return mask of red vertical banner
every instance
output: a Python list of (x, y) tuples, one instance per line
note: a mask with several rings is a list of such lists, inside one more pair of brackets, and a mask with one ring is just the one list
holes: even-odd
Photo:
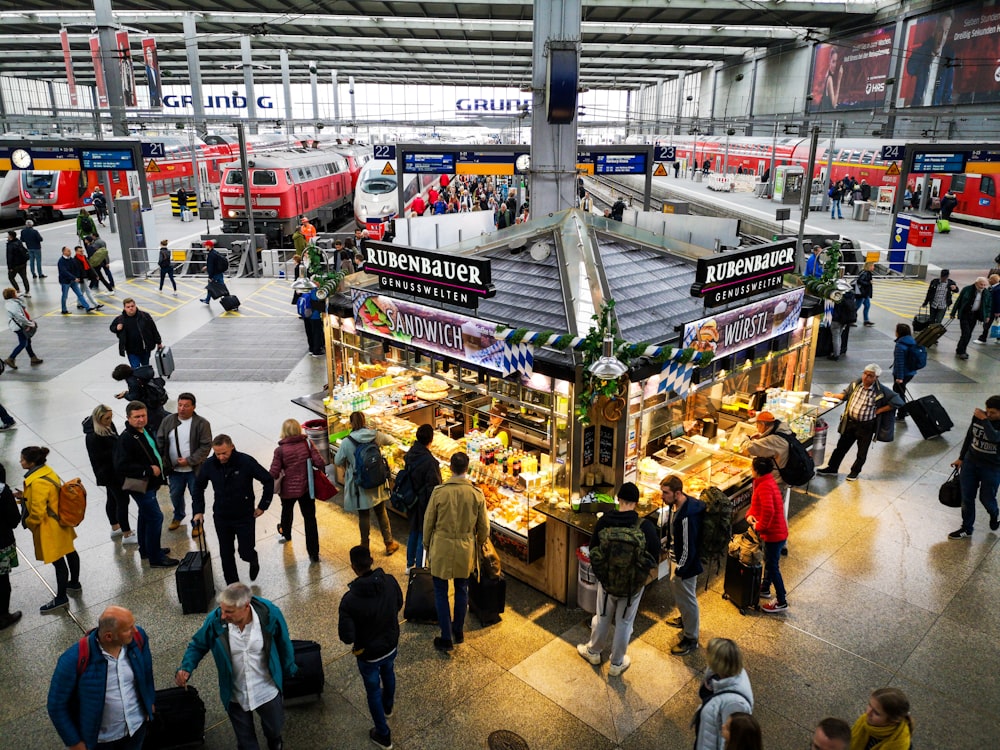
[(116, 35), (117, 54), (120, 68), (120, 75), (125, 107), (137, 107), (137, 102), (135, 78), (129, 40), (128, 32), (124, 30), (117, 30)]
[(158, 108), (162, 106), (162, 88), (155, 39), (151, 37), (146, 37), (141, 40), (143, 59), (149, 94), (149, 107)]
[(89, 41), (92, 61), (94, 67), (95, 83), (97, 91), (99, 108), (108, 108), (108, 102), (107, 89), (101, 56), (100, 39), (95, 35), (90, 37)]
[(78, 96), (74, 74), (67, 30), (64, 28), (60, 30), (60, 36), (66, 72), (69, 98), (72, 106), (77, 108), (78, 104)]

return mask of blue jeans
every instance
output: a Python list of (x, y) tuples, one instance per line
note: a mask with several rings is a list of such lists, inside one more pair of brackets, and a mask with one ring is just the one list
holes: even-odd
[(186, 488), (193, 498), (196, 475), (194, 471), (180, 472), (174, 472), (168, 476), (170, 498), (174, 510), (173, 519), (179, 521), (183, 519), (186, 515), (186, 509), (184, 493)]
[(100, 750), (141, 750), (146, 733), (147, 723), (144, 723), (136, 732), (134, 735), (125, 737), (120, 739), (105, 743), (98, 743), (97, 748)]
[(174, 270), (172, 265), (169, 265), (165, 267), (161, 266), (159, 270), (160, 274), (159, 281), (159, 291), (162, 291), (165, 279), (168, 275), (174, 291), (177, 291), (177, 286), (174, 277)]
[(0, 404), (0, 419), (3, 425), (9, 425), (13, 424), (15, 420), (11, 416), (3, 406), (4, 405)]
[[(262, 727), (269, 750), (281, 750), (283, 746), (282, 739), (284, 720), (283, 696), (279, 693), (270, 701), (258, 707), (256, 711), (261, 720)], [(232, 702), (227, 706), (227, 711), (236, 736), (238, 750), (260, 750), (254, 726), (253, 712), (244, 711), (238, 703)]]
[(93, 308), (88, 302), (82, 293), (77, 282), (73, 281), (74, 282), (60, 284), (62, 288), (61, 305), (62, 312), (68, 312), (66, 303), (69, 291), (72, 289), (76, 295), (79, 303), (81, 305), (89, 310)]
[(13, 361), (21, 351), (26, 349), (30, 356), (34, 358), (35, 354), (31, 345), (31, 339), (26, 336), (21, 329), (15, 332), (18, 339), (18, 343), (8, 358)]
[(29, 263), (29, 269), (33, 276), (42, 276), (42, 264), (41, 260), (42, 256), (41, 248), (33, 249), (28, 247)]
[(148, 366), (150, 363), (150, 353), (149, 351), (138, 354), (127, 352), (126, 355), (130, 365), (134, 370), (141, 366)]
[(861, 297), (856, 300), (856, 310), (860, 310), (862, 306), (864, 307), (863, 318), (864, 322), (869, 322), (869, 318), (871, 303), (871, 298), (867, 297)]
[(422, 565), (424, 553), (423, 540), (423, 532), (424, 514), (419, 502), (410, 512), (410, 528), (406, 548), (406, 565), (408, 568)]
[(376, 732), (383, 737), (390, 737), (390, 729), (386, 721), (385, 713), (393, 709), (396, 684), (394, 669), (394, 663), (398, 652), (394, 650), (392, 653), (375, 662), (368, 662), (359, 658), (357, 664), (366, 690), (368, 707), (375, 725)]
[(988, 466), (978, 462), (973, 459), (967, 458), (962, 464), (960, 471), (960, 480), (962, 495), (962, 526), (965, 531), (972, 533), (976, 515), (976, 494), (978, 489), (980, 501), (991, 517), (998, 515), (997, 489), (1000, 484), (1000, 468)]
[(843, 218), (841, 210), (841, 201), (834, 199), (831, 204), (831, 218)]
[(458, 632), (462, 632), (464, 628), (464, 622), (468, 607), (468, 578), (453, 578), (455, 588), (454, 605), (454, 618), (450, 617), (448, 597), (448, 580), (433, 577), (435, 603), (443, 640), (453, 641), (453, 629)]
[(764, 542), (764, 571), (761, 583), (761, 591), (769, 590), (771, 585), (774, 585), (777, 604), (786, 604), (786, 591), (780, 568), (781, 551), (786, 546), (786, 540), (778, 542)]
[(135, 500), (138, 507), (138, 519), (137, 524), (138, 544), (141, 556), (147, 558), (152, 562), (160, 562), (164, 556), (162, 552), (160, 543), (163, 515), (159, 507), (156, 490), (152, 489), (144, 493), (133, 492), (128, 494)]

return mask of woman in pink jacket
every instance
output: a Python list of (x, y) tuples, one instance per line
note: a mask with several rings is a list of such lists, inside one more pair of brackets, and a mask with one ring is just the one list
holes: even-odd
[(764, 612), (777, 613), (787, 610), (786, 592), (779, 565), (782, 551), (787, 540), (788, 534), (787, 524), (784, 514), (783, 498), (773, 475), (774, 464), (771, 458), (759, 457), (752, 461), (753, 491), (750, 508), (747, 513), (747, 522), (756, 530), (764, 545), (764, 572), (760, 590), (762, 598), (769, 598), (771, 583), (775, 588), (775, 598), (762, 604), (761, 608)]
[(315, 499), (310, 491), (308, 460), (315, 467), (321, 468), (325, 465), (323, 459), (302, 430), (297, 420), (289, 419), (284, 421), (279, 442), (274, 454), (269, 474), (276, 480), (283, 475), (279, 493), (281, 504), (281, 522), (277, 527), (283, 543), (291, 540), (294, 506), (298, 503), (303, 519), (307, 552), (311, 562), (319, 563), (319, 549), (318, 530), (316, 518)]

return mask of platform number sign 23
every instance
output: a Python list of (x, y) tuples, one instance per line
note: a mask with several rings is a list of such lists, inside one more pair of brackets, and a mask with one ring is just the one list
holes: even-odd
[(671, 162), (676, 160), (676, 150), (674, 146), (654, 146), (654, 161), (661, 162)]

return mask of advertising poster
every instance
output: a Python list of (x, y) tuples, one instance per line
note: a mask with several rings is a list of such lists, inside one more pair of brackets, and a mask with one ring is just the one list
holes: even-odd
[(833, 43), (817, 44), (814, 50), (812, 71), (811, 100), (807, 109), (811, 112), (823, 112), (871, 108), (884, 102), (886, 80), (890, 74), (890, 61), (894, 40), (894, 27), (890, 26), (877, 29), (857, 35), (840, 39)]
[(77, 89), (73, 70), (72, 59), (67, 30), (64, 28), (60, 30), (60, 37), (66, 72), (68, 92), (71, 105), (75, 107), (79, 106)]
[(903, 56), (904, 62), (897, 101), (899, 107), (915, 107), (994, 102), (1000, 101), (1000, 4), (990, 1), (965, 4), (949, 10), (920, 17), (909, 22), (904, 35)]
[(98, 108), (108, 108), (108, 100), (106, 84), (101, 56), (100, 42), (98, 37), (95, 35), (90, 37), (89, 41), (92, 61), (94, 67), (95, 83), (98, 99)]
[(684, 328), (683, 346), (693, 348), (698, 351), (711, 351), (719, 358), (750, 347), (794, 330), (799, 320), (805, 291), (803, 287), (768, 299), (687, 324)]
[(162, 106), (162, 91), (158, 58), (155, 39), (147, 36), (141, 42), (145, 72), (149, 94), (149, 107), (158, 108)]
[(506, 372), (503, 362), (503, 344), (495, 339), (496, 323), (482, 320), (358, 289), (351, 289), (356, 330), (381, 337), (402, 345), (410, 345), (426, 352), (430, 352), (502, 373)]
[(137, 97), (133, 64), (129, 41), (128, 32), (124, 30), (117, 30), (116, 35), (116, 41), (124, 103), (126, 107), (137, 107)]

